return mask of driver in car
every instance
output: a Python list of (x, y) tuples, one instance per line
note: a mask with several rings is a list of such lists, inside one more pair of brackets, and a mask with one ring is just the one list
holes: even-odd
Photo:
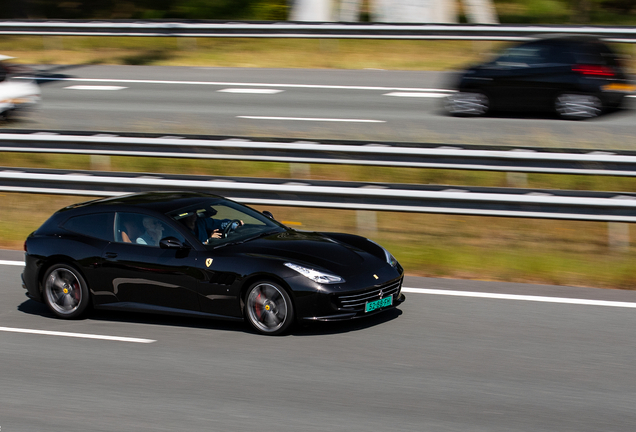
[[(190, 229), (197, 239), (203, 243), (206, 244), (209, 239), (218, 239), (222, 238), (223, 232), (229, 224), (234, 222), (230, 219), (217, 220), (210, 217), (198, 217), (196, 211), (181, 220), (188, 229)], [(240, 225), (244, 225), (244, 221), (240, 220)]]

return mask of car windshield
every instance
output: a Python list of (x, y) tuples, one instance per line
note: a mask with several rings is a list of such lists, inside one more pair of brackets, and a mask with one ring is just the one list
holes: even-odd
[(167, 213), (168, 216), (180, 223), (201, 243), (212, 248), (224, 245), (248, 241), (270, 233), (283, 232), (287, 227), (250, 208), (234, 202), (220, 198), (202, 200), (200, 203)]

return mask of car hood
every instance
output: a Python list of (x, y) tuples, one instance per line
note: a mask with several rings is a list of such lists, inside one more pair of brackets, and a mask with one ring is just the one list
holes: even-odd
[(243, 244), (249, 249), (245, 252), (252, 255), (268, 256), (272, 258), (289, 260), (294, 262), (310, 264), (335, 272), (344, 276), (350, 270), (368, 266), (378, 266), (384, 262), (381, 258), (369, 252), (334, 239), (324, 234), (312, 232), (288, 231), (274, 234), (250, 241)]

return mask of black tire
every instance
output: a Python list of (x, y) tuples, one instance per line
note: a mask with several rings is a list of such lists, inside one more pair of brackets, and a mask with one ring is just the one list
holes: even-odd
[(290, 328), (294, 321), (294, 308), (290, 297), (286, 290), (276, 283), (269, 281), (259, 281), (251, 286), (247, 291), (245, 298), (245, 308), (244, 310), (245, 318), (256, 332), (265, 335), (269, 335), (273, 336), (282, 334)]
[(90, 302), (88, 287), (84, 279), (77, 269), (70, 265), (66, 264), (56, 264), (49, 268), (43, 280), (43, 297), (46, 304), (53, 313), (57, 316), (64, 319), (76, 319), (82, 316), (85, 312)]
[(454, 116), (473, 117), (485, 116), (490, 111), (490, 101), (487, 95), (479, 91), (475, 91), (473, 92), (457, 92), (452, 94), (447, 97), (445, 107), (449, 114)]
[(558, 116), (563, 119), (570, 120), (582, 120), (597, 117), (602, 113), (602, 103), (599, 98), (593, 95), (578, 94), (572, 93), (561, 93), (555, 97), (554, 104), (554, 108)]

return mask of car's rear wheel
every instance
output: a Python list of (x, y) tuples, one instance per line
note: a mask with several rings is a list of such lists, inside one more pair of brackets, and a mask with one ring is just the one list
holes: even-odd
[(555, 110), (560, 117), (564, 119), (575, 120), (579, 120), (597, 117), (602, 111), (602, 103), (599, 98), (593, 95), (577, 94), (561, 93), (555, 99)]
[(490, 102), (488, 97), (484, 93), (478, 92), (457, 92), (448, 96), (446, 100), (446, 108), (449, 114), (456, 116), (483, 116), (490, 110)]
[(245, 315), (247, 320), (254, 329), (259, 333), (266, 335), (280, 335), (290, 328), (294, 319), (294, 308), (290, 297), (286, 291), (276, 283), (268, 281), (261, 281), (252, 285), (247, 291), (245, 305)]
[(46, 304), (54, 314), (61, 318), (68, 319), (74, 319), (79, 317), (85, 312), (90, 300), (87, 284), (79, 272), (72, 266), (65, 264), (58, 264), (51, 267), (47, 272), (43, 282), (43, 296)]

